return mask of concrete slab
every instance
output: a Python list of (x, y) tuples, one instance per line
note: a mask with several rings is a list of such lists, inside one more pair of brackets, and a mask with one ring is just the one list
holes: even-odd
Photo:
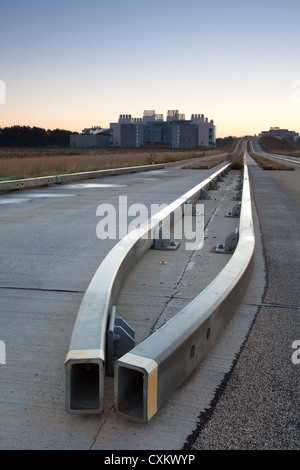
[[(92, 445), (99, 421), (98, 417), (93, 417), (87, 421), (84, 416), (76, 418), (76, 422), (81, 428), (83, 433), (80, 441), (76, 440), (77, 433), (74, 420), (65, 413), (64, 406), (64, 361), (67, 350), (67, 339), (71, 333), (74, 315), (80, 305), (82, 294), (71, 293), (10, 290), (0, 289), (1, 323), (0, 337), (6, 343), (6, 364), (0, 367), (1, 392), (0, 401), (0, 446), (2, 450), (43, 449), (66, 449), (74, 446), (71, 442), (76, 442), (75, 448), (82, 449), (88, 448)], [(41, 301), (44, 306), (43, 311), (39, 307)]]

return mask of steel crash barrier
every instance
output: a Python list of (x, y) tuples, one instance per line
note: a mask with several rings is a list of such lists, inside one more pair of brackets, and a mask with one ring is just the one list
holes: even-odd
[[(115, 308), (119, 294), (130, 270), (146, 251), (155, 244), (156, 239), (153, 234), (160, 229), (164, 220), (169, 217), (172, 224), (176, 213), (182, 210), (187, 202), (192, 204), (199, 199), (208, 197), (206, 190), (211, 188), (221, 176), (229, 170), (230, 165), (226, 164), (212, 175), (156, 214), (138, 229), (133, 230), (115, 245), (102, 262), (90, 283), (84, 296), (77, 315), (69, 348), (65, 362), (66, 400), (66, 411), (71, 414), (86, 413), (102, 413), (104, 406), (104, 385), (105, 375), (115, 375), (115, 360), (120, 359), (117, 370), (117, 411), (123, 414), (130, 397), (138, 395), (137, 404), (139, 412), (135, 412), (129, 408), (129, 416), (134, 417), (144, 422), (152, 416), (161, 400), (154, 399), (157, 394), (157, 387), (162, 376), (160, 371), (167, 365), (157, 366), (160, 362), (158, 358), (150, 356), (150, 349), (146, 345), (146, 351), (134, 348), (134, 333), (124, 321), (116, 316)], [(125, 355), (131, 350), (130, 356)], [(167, 240), (161, 239), (162, 244)], [(117, 340), (122, 336), (122, 341)]]
[(251, 274), (255, 243), (255, 239), (252, 218), (251, 200), (248, 170), (245, 162), (243, 176), (239, 227), (237, 244), (229, 261), (216, 278), (191, 302), (164, 325), (142, 342), (116, 361), (115, 366), (115, 412), (134, 421), (142, 423), (148, 422), (187, 378), (203, 358), (216, 340), (222, 333), (237, 309), (243, 298), (248, 286)]
[(55, 184), (59, 184), (88, 179), (98, 178), (110, 176), (154, 170), (165, 169), (165, 164), (156, 164), (154, 165), (144, 165), (120, 168), (103, 170), (90, 171), (77, 173), (63, 174), (50, 176), (4, 181), (0, 181), (0, 191), (11, 191), (51, 185)]

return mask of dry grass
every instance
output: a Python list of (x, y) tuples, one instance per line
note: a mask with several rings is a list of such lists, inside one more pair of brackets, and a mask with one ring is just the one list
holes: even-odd
[(232, 152), (219, 156), (210, 156), (210, 158), (205, 158), (201, 161), (194, 164), (184, 166), (183, 169), (209, 169), (222, 163), (226, 161), (230, 164), (232, 169), (241, 169), (243, 165), (243, 152)]
[(236, 170), (240, 170), (243, 167), (244, 163), (244, 152), (242, 151), (238, 152), (232, 152), (227, 155), (227, 159), (228, 163), (230, 163), (232, 169)]
[[(149, 164), (153, 162), (160, 163), (174, 162), (186, 159), (190, 159), (204, 156), (203, 150), (185, 151), (151, 151), (147, 150), (83, 149), (64, 149), (60, 150), (54, 149), (0, 149), (0, 179), (23, 178), (67, 173), (124, 167)], [(206, 151), (207, 155), (215, 151)]]
[(202, 161), (192, 164), (183, 166), (183, 169), (200, 169), (200, 170), (204, 169), (208, 169), (212, 168), (225, 161), (226, 159), (226, 155), (222, 156), (213, 156), (208, 159), (204, 158)]

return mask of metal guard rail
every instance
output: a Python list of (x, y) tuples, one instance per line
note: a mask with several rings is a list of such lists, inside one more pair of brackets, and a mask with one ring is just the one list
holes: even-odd
[(186, 379), (204, 357), (215, 341), (222, 333), (237, 309), (247, 289), (251, 274), (255, 243), (255, 239), (252, 218), (250, 187), (248, 175), (248, 169), (245, 161), (238, 243), (229, 261), (217, 277), (190, 303), (163, 326), (121, 358), (115, 362), (115, 413), (141, 423), (147, 423), (167, 401), (175, 391)]
[[(178, 209), (183, 207), (188, 201), (193, 203), (199, 199), (202, 189), (208, 189), (213, 181), (230, 166), (226, 164), (212, 175), (156, 214), (141, 227), (132, 231), (115, 245), (105, 258), (94, 275), (84, 296), (77, 315), (69, 348), (65, 362), (65, 374), (66, 388), (65, 407), (67, 412), (71, 414), (86, 413), (101, 413), (104, 408), (104, 382), (106, 363), (106, 334), (112, 309), (116, 304), (118, 296), (130, 270), (141, 256), (153, 245), (154, 241), (151, 236), (166, 217), (171, 217)], [(122, 371), (126, 368), (125, 362)], [(128, 369), (129, 375), (132, 372)]]
[(9, 191), (46, 186), (56, 184), (60, 184), (75, 181), (111, 176), (132, 173), (162, 169), (166, 168), (164, 164), (156, 164), (154, 165), (144, 165), (120, 168), (103, 170), (99, 170), (75, 173), (68, 174), (64, 174), (40, 177), (15, 180), (0, 181), (0, 191)]

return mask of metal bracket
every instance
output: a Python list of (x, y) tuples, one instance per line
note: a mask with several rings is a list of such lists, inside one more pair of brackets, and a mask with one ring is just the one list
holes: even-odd
[(226, 177), (229, 171), (228, 168), (226, 169), (221, 172), (221, 176), (224, 177), (225, 176)]
[(237, 183), (236, 190), (241, 190), (243, 186), (243, 174), (241, 174)]
[(239, 175), (238, 183), (236, 189), (237, 190), (241, 190), (243, 186), (244, 174), (244, 168), (242, 168), (240, 172), (240, 177)]
[(236, 204), (233, 208), (232, 211), (227, 213), (226, 216), (227, 217), (240, 217), (241, 204), (240, 203)]
[(200, 195), (200, 199), (212, 199), (211, 196), (210, 197), (205, 189), (201, 189)]
[(210, 183), (210, 189), (213, 190), (217, 190), (219, 187), (216, 181), (215, 180), (211, 180)]
[(106, 375), (110, 376), (114, 376), (114, 362), (135, 347), (135, 333), (133, 329), (120, 317), (116, 316), (116, 308), (114, 305), (111, 312), (107, 334), (107, 354), (106, 371)]
[(233, 200), (240, 201), (242, 197), (242, 191), (238, 191), (236, 194), (236, 196), (230, 199)]
[(216, 249), (216, 253), (219, 253), (232, 254), (237, 246), (239, 234), (238, 229), (237, 227), (236, 230), (226, 237), (225, 241), (225, 245), (221, 244), (217, 245)]
[(165, 229), (164, 230), (162, 225), (160, 225), (156, 231), (155, 241), (154, 246), (154, 248), (160, 250), (175, 250), (179, 247), (179, 243), (174, 242), (176, 241), (171, 241), (170, 236), (170, 235)]

